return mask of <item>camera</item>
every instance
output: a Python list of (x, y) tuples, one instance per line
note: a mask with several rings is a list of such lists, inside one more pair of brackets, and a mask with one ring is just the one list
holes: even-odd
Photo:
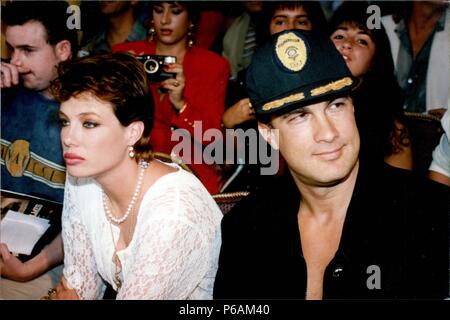
[(165, 72), (163, 67), (169, 64), (176, 63), (176, 56), (152, 55), (142, 55), (136, 57), (139, 61), (143, 63), (144, 68), (150, 82), (160, 82), (171, 78), (175, 78), (176, 74), (174, 73)]

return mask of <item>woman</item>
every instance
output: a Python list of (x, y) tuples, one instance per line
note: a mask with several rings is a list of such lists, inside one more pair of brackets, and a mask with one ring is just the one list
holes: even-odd
[(170, 154), (178, 141), (172, 141), (172, 130), (176, 128), (185, 129), (189, 133), (191, 141), (191, 156), (186, 154), (180, 155), (184, 163), (188, 163), (211, 194), (217, 193), (219, 189), (219, 178), (215, 165), (209, 165), (202, 161), (198, 163), (194, 163), (192, 154), (196, 153), (201, 155), (203, 147), (209, 143), (202, 140), (203, 132), (212, 128), (220, 129), (221, 120), (224, 110), (224, 103), (227, 80), (229, 75), (229, 65), (225, 59), (211, 52), (194, 46), (192, 36), (195, 27), (196, 17), (193, 4), (186, 2), (156, 2), (152, 8), (152, 23), (150, 41), (130, 42), (114, 46), (113, 51), (131, 52), (137, 55), (150, 54), (176, 56), (176, 62), (167, 66), (165, 71), (176, 74), (174, 78), (170, 78), (158, 83), (151, 83), (150, 87), (155, 101), (155, 125), (150, 139), (155, 152)]
[(207, 299), (211, 297), (220, 246), (220, 229), (221, 213), (211, 196), (196, 178), (176, 165), (168, 165), (153, 159), (148, 139), (153, 123), (153, 104), (142, 65), (134, 58), (125, 54), (106, 54), (80, 60), (59, 70), (59, 78), (51, 90), (60, 103), (61, 139), (69, 177), (66, 184), (62, 223), (63, 227), (64, 265), (63, 277), (56, 291), (56, 298), (65, 299), (73, 298), (96, 299), (102, 296), (107, 281), (117, 292), (117, 299)]
[(361, 157), (376, 161), (381, 157), (389, 165), (405, 169), (412, 169), (412, 155), (409, 137), (406, 128), (402, 123), (403, 112), (402, 108), (403, 100), (400, 88), (395, 78), (389, 43), (384, 29), (368, 29), (366, 25), (367, 15), (366, 11), (367, 3), (344, 3), (335, 13), (330, 23), (332, 40), (344, 59), (353, 76), (361, 81), (360, 87), (354, 93), (355, 114), (361, 137)]

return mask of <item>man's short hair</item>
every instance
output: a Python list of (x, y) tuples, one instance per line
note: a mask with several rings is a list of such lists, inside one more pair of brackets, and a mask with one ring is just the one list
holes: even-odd
[(72, 57), (76, 56), (78, 44), (77, 39), (77, 33), (76, 29), (69, 29), (67, 26), (67, 20), (69, 16), (67, 9), (69, 5), (66, 1), (14, 1), (6, 5), (2, 13), (2, 20), (5, 22), (7, 26), (20, 26), (32, 21), (40, 22), (45, 28), (47, 35), (47, 42), (53, 46), (64, 40), (68, 40), (71, 44)]

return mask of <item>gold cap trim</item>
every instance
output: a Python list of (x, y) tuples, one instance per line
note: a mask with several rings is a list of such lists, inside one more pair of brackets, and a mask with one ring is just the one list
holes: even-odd
[(323, 94), (330, 91), (336, 91), (341, 89), (352, 84), (353, 80), (349, 77), (345, 77), (345, 78), (335, 81), (332, 82), (328, 84), (311, 90), (311, 96), (315, 96)]
[(267, 111), (273, 109), (279, 108), (285, 104), (297, 101), (299, 101), (305, 98), (304, 93), (298, 93), (289, 96), (269, 102), (263, 105), (262, 110)]

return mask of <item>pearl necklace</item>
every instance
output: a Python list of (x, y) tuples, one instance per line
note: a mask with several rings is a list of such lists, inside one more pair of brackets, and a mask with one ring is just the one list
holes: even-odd
[(136, 187), (129, 204), (125, 213), (121, 218), (117, 218), (113, 215), (111, 209), (108, 207), (106, 199), (108, 197), (102, 189), (102, 197), (104, 209), (109, 220), (117, 224), (121, 224), (129, 217), (140, 193), (143, 181), (144, 174), (149, 164), (145, 160), (140, 160), (139, 167), (140, 165), (140, 172), (137, 181)]

